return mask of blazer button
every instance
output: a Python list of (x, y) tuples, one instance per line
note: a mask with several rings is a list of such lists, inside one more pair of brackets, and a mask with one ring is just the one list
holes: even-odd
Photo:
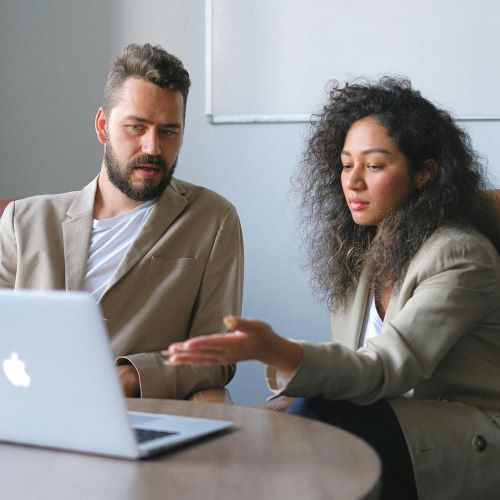
[(487, 445), (486, 439), (482, 436), (481, 435), (477, 435), (473, 437), (472, 442), (472, 447), (475, 451), (480, 452), (484, 451), (486, 449)]

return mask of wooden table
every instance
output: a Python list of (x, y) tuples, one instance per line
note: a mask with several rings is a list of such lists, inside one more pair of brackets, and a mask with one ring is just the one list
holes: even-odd
[(377, 497), (381, 469), (379, 459), (368, 445), (350, 434), (325, 424), (298, 417), (257, 409), (228, 405), (166, 400), (129, 400), (130, 409), (136, 410), (226, 419), (234, 421), (237, 426), (234, 430), (190, 444), (154, 458), (138, 462), (0, 443), (0, 500), (134, 500), (165, 499), (208, 500), (212, 499), (259, 500), (371, 499)]

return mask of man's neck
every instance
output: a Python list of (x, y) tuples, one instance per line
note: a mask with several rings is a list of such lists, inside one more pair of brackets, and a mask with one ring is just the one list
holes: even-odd
[(126, 212), (140, 205), (143, 202), (132, 200), (120, 191), (117, 187), (112, 184), (107, 175), (106, 169), (102, 166), (98, 180), (94, 204), (94, 219), (98, 220), (111, 218)]

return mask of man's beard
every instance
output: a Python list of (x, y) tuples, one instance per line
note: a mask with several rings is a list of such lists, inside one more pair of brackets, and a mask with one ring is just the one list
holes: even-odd
[[(135, 201), (146, 201), (154, 199), (161, 195), (169, 184), (173, 175), (177, 161), (177, 157), (170, 168), (160, 156), (144, 155), (137, 157), (122, 170), (118, 161), (115, 156), (109, 140), (105, 146), (104, 157), (104, 161), (108, 176), (113, 185), (129, 198)], [(132, 183), (131, 178), (134, 168), (145, 164), (154, 165), (159, 167), (159, 175), (163, 176), (158, 184), (154, 186), (153, 179), (143, 179), (143, 185), (135, 187)]]

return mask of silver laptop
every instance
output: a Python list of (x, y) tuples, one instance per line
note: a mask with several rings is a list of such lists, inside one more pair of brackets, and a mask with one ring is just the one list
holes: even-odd
[(149, 456), (207, 435), (229, 429), (233, 424), (229, 421), (127, 411), (126, 404), (111, 353), (108, 338), (99, 307), (88, 294), (81, 292), (6, 290), (0, 290), (0, 441), (55, 448), (134, 459)]

